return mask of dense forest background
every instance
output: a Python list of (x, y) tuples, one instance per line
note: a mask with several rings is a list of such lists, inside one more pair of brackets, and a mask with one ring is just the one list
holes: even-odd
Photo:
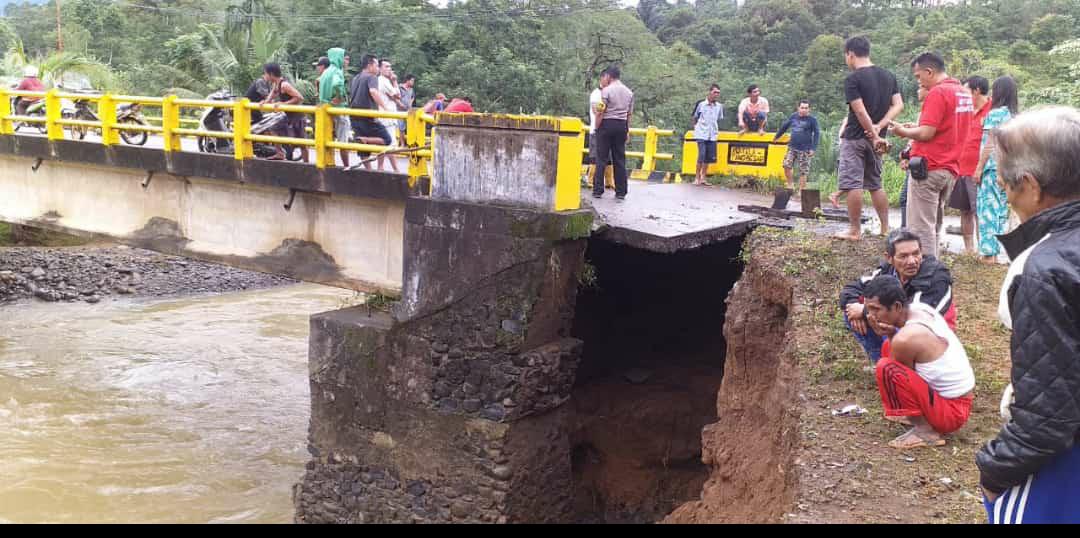
[(611, 62), (623, 65), (624, 81), (636, 92), (636, 124), (686, 130), (692, 105), (714, 81), (721, 86), (729, 118), (749, 83), (760, 84), (775, 113), (790, 114), (799, 98), (810, 98), (816, 113), (833, 134), (846, 109), (840, 87), (846, 72), (842, 51), (843, 39), (860, 33), (872, 39), (874, 62), (897, 73), (908, 105), (914, 102), (915, 86), (907, 64), (925, 49), (941, 52), (954, 76), (1011, 74), (1020, 82), (1024, 107), (1050, 102), (1080, 105), (1080, 0), (754, 0), (640, 1), (636, 7), (622, 7), (614, 0), (451, 0), (442, 8), (423, 0), (61, 0), (63, 53), (57, 52), (56, 4), (8, 4), (0, 21), (0, 44), (6, 51), (0, 73), (16, 80), (24, 63), (40, 64), (48, 77), (67, 70), (85, 71), (99, 88), (151, 95), (173, 92), (202, 96), (225, 86), (242, 92), (267, 60), (282, 62), (295, 80), (313, 79), (311, 63), (333, 45), (347, 49), (356, 61), (366, 51), (392, 59), (398, 74), (417, 74), (419, 102), (438, 92), (472, 97), (477, 110), (585, 116), (587, 96), (599, 72)]

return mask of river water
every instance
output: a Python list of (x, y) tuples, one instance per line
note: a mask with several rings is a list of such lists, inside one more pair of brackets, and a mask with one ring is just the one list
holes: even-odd
[(344, 307), (352, 292), (307, 284), (259, 291), (164, 300), (134, 300), (84, 304), (24, 303), (0, 307), (0, 522), (178, 522), (182, 523), (267, 522), (292, 522), (291, 488), (303, 474), (309, 413), (307, 354), (308, 319), (311, 314)]

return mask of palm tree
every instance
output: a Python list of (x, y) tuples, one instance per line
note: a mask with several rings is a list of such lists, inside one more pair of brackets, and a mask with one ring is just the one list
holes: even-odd
[(244, 91), (252, 81), (261, 76), (264, 62), (277, 61), (285, 58), (285, 40), (270, 21), (258, 19), (252, 21), (250, 39), (246, 32), (215, 25), (201, 25), (199, 33), (169, 41), (177, 47), (176, 54), (180, 56), (174, 64), (191, 71), (188, 76), (189, 80), (206, 81), (203, 83), (190, 85), (189, 90), (197, 92), (202, 90), (229, 89), (235, 93)]

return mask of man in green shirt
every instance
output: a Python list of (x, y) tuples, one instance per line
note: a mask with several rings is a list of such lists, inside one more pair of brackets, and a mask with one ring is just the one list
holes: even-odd
[[(336, 108), (348, 108), (348, 95), (346, 87), (344, 74), (346, 53), (344, 49), (338, 48), (332, 48), (327, 51), (327, 57), (329, 64), (319, 77), (319, 104), (329, 104)], [(348, 116), (334, 116), (334, 140), (340, 142), (350, 142), (351, 128)], [(340, 154), (344, 168), (349, 168), (349, 158), (347, 150), (341, 149)]]

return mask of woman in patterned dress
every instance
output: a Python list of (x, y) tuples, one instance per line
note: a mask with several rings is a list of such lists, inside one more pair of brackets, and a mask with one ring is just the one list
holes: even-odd
[(975, 178), (978, 187), (977, 206), (978, 233), (979, 237), (978, 248), (982, 263), (995, 264), (1002, 247), (996, 236), (1006, 234), (1009, 217), (1009, 209), (1005, 193), (998, 180), (997, 165), (993, 155), (994, 147), (994, 130), (1012, 118), (1018, 111), (1018, 95), (1016, 83), (1010, 76), (1004, 76), (995, 80), (992, 86), (992, 109), (985, 120), (980, 159)]

